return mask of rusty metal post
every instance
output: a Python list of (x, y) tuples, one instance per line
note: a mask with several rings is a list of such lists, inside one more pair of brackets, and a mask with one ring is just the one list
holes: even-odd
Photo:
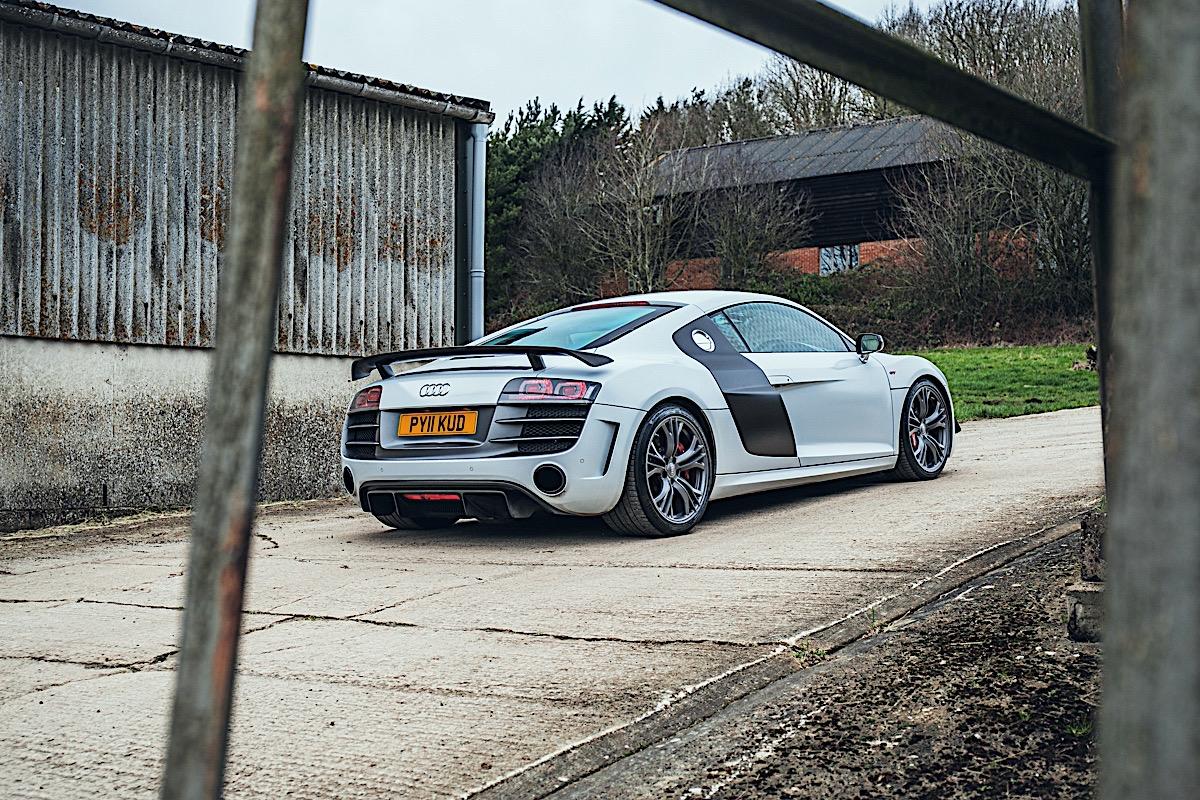
[[(1114, 140), (1117, 135), (1117, 105), (1119, 94), (1119, 66), (1123, 36), (1123, 0), (1079, 0), (1083, 81), (1089, 127)], [(1113, 160), (1104, 159), (1089, 188), (1089, 223), (1093, 262), (1093, 277), (1099, 358), (1097, 366), (1100, 382), (1102, 427), (1106, 455), (1109, 441), (1108, 428), (1112, 363), (1112, 308), (1111, 304), (1112, 236), (1111, 201)], [(1107, 456), (1105, 470), (1109, 472)]]
[(255, 510), (265, 404), (291, 180), (294, 140), (305, 74), (302, 51), (307, 19), (307, 0), (258, 0), (252, 50), (240, 94), (229, 250), (219, 278), (216, 345), (209, 380), (205, 437), (198, 477), (187, 575), (187, 594), (167, 755), (161, 796), (170, 800), (211, 800), (221, 795), (249, 544)]
[(1115, 230), (1112, 288), (1113, 371), (1111, 375), (1109, 522), (1104, 692), (1100, 727), (1101, 797), (1107, 800), (1195, 798), (1200, 787), (1200, 363), (1200, 270), (1196, 266), (1195, 229), (1200, 216), (1200, 5), (1193, 0), (1139, 0), (1131, 9), (1125, 38), (1113, 220)]

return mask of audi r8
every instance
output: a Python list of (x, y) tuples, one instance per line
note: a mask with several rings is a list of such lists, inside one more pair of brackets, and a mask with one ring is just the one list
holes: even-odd
[(616, 531), (656, 537), (688, 533), (702, 518), (711, 500), (818, 481), (885, 471), (907, 481), (936, 479), (947, 465), (957, 427), (946, 377), (930, 361), (916, 356), (885, 354), (883, 337), (868, 332), (853, 338), (810, 310), (778, 297), (730, 291), (687, 291), (639, 295), (576, 305), (513, 325), (467, 345), (381, 354), (353, 361), (352, 380), (379, 375), (351, 400), (342, 436), (343, 481), (364, 510), (396, 529), (436, 528), (469, 518), (485, 521), (523, 519), (540, 512), (600, 517)]

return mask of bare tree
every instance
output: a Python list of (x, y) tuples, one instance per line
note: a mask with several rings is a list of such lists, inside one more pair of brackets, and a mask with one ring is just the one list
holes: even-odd
[[(995, 336), (998, 321), (1017, 318), (1048, 326), (1090, 318), (1092, 310), (1091, 258), (1086, 185), (1082, 181), (974, 137), (948, 134), (940, 144), (942, 162), (899, 186), (903, 217), (909, 225), (917, 270), (897, 277), (908, 286), (910, 298), (947, 331), (973, 337)], [(999, 83), (1070, 118), (1082, 119), (1077, 20), (1072, 6), (1050, 7), (1041, 0), (951, 0), (937, 5), (924, 18), (917, 11), (884, 20), (884, 24), (965, 69)]]
[(764, 82), (752, 77), (740, 77), (729, 81), (712, 92), (694, 88), (689, 96), (667, 104), (661, 96), (655, 104), (645, 109), (640, 120), (640, 127), (654, 127), (656, 138), (674, 148), (699, 146), (775, 135), (780, 132), (777, 117)]
[(777, 133), (794, 133), (816, 128), (849, 123), (861, 118), (862, 91), (852, 84), (832, 75), (782, 55), (775, 55), (759, 78), (764, 103), (773, 120)]
[(728, 288), (744, 288), (768, 280), (774, 266), (773, 256), (805, 239), (812, 230), (816, 215), (806, 195), (787, 185), (772, 182), (761, 170), (741, 159), (732, 159), (718, 170), (710, 182), (713, 187), (700, 198), (702, 210), (700, 240), (705, 251), (717, 259), (720, 286)]
[(515, 319), (595, 297), (599, 294), (604, 281), (615, 268), (601, 259), (584, 231), (585, 221), (595, 205), (596, 179), (604, 148), (610, 145), (609, 137), (557, 149), (542, 165), (528, 187), (516, 244), (520, 259), (515, 272), (520, 285), (511, 295), (523, 298), (522, 306), (511, 310)]
[(638, 129), (624, 134), (596, 160), (591, 185), (591, 208), (580, 220), (580, 229), (597, 260), (610, 265), (614, 274), (629, 292), (650, 292), (664, 290), (681, 274), (683, 261), (699, 227), (703, 207), (700, 195), (690, 189), (704, 180), (682, 161), (660, 161), (663, 153), (678, 147), (680, 132), (665, 126), (660, 118), (645, 119)]
[(747, 76), (730, 82), (719, 90), (711, 111), (718, 137), (706, 143), (729, 142), (777, 135), (781, 132), (771, 108), (767, 91), (761, 82)]

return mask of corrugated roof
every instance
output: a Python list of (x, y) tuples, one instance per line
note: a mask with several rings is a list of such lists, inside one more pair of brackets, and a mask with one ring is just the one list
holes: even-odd
[[(123, 21), (98, 16), (33, 0), (0, 0), (0, 19), (99, 40), (108, 43), (241, 70), (249, 51), (245, 49), (164, 31)], [(441, 93), (411, 85), (308, 63), (310, 85), (479, 122), (491, 122), (494, 118), (488, 101), (466, 96)]]
[(927, 117), (915, 115), (881, 121), (823, 128), (792, 135), (765, 138), (692, 148), (666, 154), (660, 163), (660, 175), (673, 184), (670, 191), (675, 192), (753, 183), (774, 183), (942, 161), (957, 135), (944, 124)]

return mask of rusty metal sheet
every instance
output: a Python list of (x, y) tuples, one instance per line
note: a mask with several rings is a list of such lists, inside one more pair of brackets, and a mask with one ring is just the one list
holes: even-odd
[[(161, 345), (212, 346), (215, 327), (216, 285), (223, 257), (229, 208), (239, 73), (229, 69), (0, 21), (0, 334)], [(279, 306), (277, 346), (281, 352), (344, 355), (454, 343), (454, 119), (309, 86), (298, 137), (292, 214)]]

